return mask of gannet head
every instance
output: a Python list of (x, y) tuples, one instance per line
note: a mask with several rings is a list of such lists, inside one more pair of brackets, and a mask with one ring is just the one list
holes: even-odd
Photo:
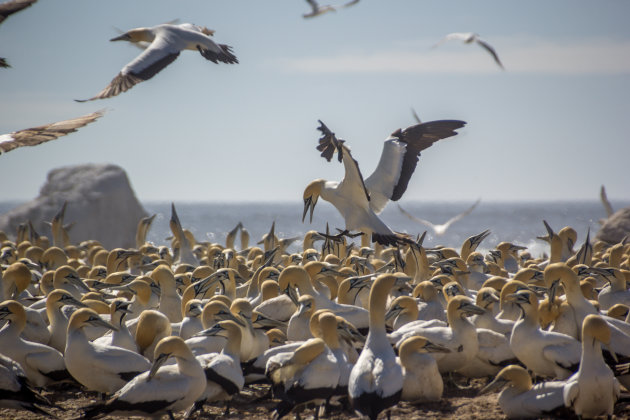
[(69, 322), (68, 331), (74, 331), (90, 325), (94, 326), (103, 327), (117, 332), (118, 328), (101, 318), (97, 312), (92, 309), (88, 308), (81, 308), (74, 312), (71, 316)]
[(147, 380), (151, 380), (154, 377), (158, 370), (171, 356), (188, 359), (194, 358), (192, 353), (182, 338), (177, 336), (169, 336), (161, 339), (155, 348), (154, 353), (154, 361), (149, 373)]
[(302, 221), (303, 222), (310, 208), (310, 223), (312, 223), (313, 213), (316, 204), (318, 199), (321, 194), (321, 191), (325, 181), (321, 179), (317, 179), (308, 184), (303, 194), (304, 206)]
[(528, 391), (532, 386), (531, 378), (525, 369), (516, 365), (509, 365), (501, 370), (497, 375), (494, 380), (481, 390), (478, 394), (486, 394), (492, 390), (500, 388), (509, 383), (515, 388), (522, 392)]
[(585, 317), (583, 322), (582, 329), (582, 337), (589, 335), (606, 345), (610, 344), (611, 337), (611, 333), (610, 328), (607, 322), (601, 316), (592, 314)]
[(401, 361), (404, 365), (408, 361), (410, 356), (414, 353), (449, 353), (450, 349), (432, 342), (422, 336), (414, 336), (406, 339), (402, 342), (399, 348), (399, 353)]

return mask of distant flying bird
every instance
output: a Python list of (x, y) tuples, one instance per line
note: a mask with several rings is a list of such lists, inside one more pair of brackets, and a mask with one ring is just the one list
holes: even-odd
[(447, 41), (454, 40), (460, 40), (466, 44), (470, 44), (475, 42), (482, 47), (489, 53), (491, 54), (497, 64), (503, 69), (504, 68), (496, 52), (493, 47), (486, 42), (481, 39), (478, 34), (470, 32), (472, 33), (452, 33), (447, 35), (441, 40), (432, 47), (434, 48), (442, 44)]
[(357, 4), (360, 0), (352, 0), (342, 5), (344, 8), (352, 6)]
[(404, 130), (398, 129), (385, 140), (379, 163), (372, 175), (364, 180), (357, 162), (352, 156), (348, 147), (321, 121), (318, 130), (322, 133), (317, 150), (321, 151), (321, 156), (330, 161), (337, 150), (338, 160), (345, 165), (345, 178), (340, 182), (318, 179), (311, 182), (306, 188), (303, 195), (304, 203), (303, 222), (310, 209), (311, 223), (314, 208), (319, 197), (333, 204), (345, 219), (346, 231), (359, 230), (372, 236), (372, 241), (385, 245), (393, 245), (408, 241), (399, 234), (395, 233), (377, 216), (390, 200), (396, 201), (401, 198), (416, 167), (421, 151), (429, 147), (438, 140), (456, 135), (456, 130), (464, 126), (466, 122), (455, 120), (440, 120), (410, 126)]
[(81, 102), (112, 97), (128, 90), (136, 84), (149, 79), (154, 76), (177, 58), (182, 50), (198, 50), (203, 57), (215, 63), (221, 62), (229, 64), (239, 63), (228, 45), (215, 43), (208, 34), (213, 32), (206, 28), (188, 23), (176, 25), (163, 24), (148, 28), (135, 28), (109, 41), (118, 41), (122, 40), (134, 43), (149, 42), (150, 44), (139, 56), (125, 66), (109, 85), (98, 94), (90, 99), (76, 101)]
[(310, 18), (318, 16), (332, 11), (337, 11), (333, 6), (329, 5), (320, 6), (316, 0), (305, 0), (310, 5), (312, 10), (308, 14), (303, 14), (303, 18)]
[[(0, 4), (0, 24), (9, 16), (30, 6), (38, 0), (11, 0)], [(11, 67), (8, 63), (5, 58), (0, 57), (0, 68), (6, 68)]]
[(33, 146), (56, 139), (71, 133), (103, 116), (104, 111), (98, 111), (80, 117), (22, 130), (8, 134), (0, 135), (0, 154), (10, 151), (19, 147), (29, 146)]
[(444, 235), (451, 225), (471, 213), (481, 200), (482, 199), (478, 199), (473, 205), (463, 212), (451, 218), (446, 222), (442, 224), (433, 224), (432, 222), (416, 217), (409, 213), (405, 210), (398, 204), (399, 210), (405, 215), (412, 220), (416, 222), (424, 225), (432, 229), (436, 236), (440, 236)]

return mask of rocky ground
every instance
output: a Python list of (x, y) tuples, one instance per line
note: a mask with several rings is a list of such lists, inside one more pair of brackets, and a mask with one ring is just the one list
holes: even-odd
[[(469, 389), (458, 389), (453, 386), (446, 387), (443, 399), (439, 402), (414, 405), (406, 403), (399, 403), (391, 412), (391, 419), (498, 419), (505, 418), (497, 403), (498, 394), (478, 395), (479, 391), (485, 384), (487, 380), (474, 380)], [(239, 419), (269, 419), (274, 406), (277, 402), (266, 397), (269, 388), (264, 385), (258, 385), (252, 388), (247, 388), (233, 400), (228, 418)], [(54, 391), (47, 391), (43, 394), (61, 408), (50, 410), (61, 419), (75, 419), (81, 417), (82, 409), (97, 401), (97, 395), (93, 393), (86, 393), (73, 388), (60, 388)], [(206, 405), (201, 413), (194, 414), (191, 418), (207, 418), (222, 417), (226, 408), (222, 405)], [(42, 417), (29, 412), (5, 409), (0, 409), (0, 418), (25, 419), (36, 419)], [(615, 415), (619, 418), (628, 418), (630, 414), (630, 403), (620, 401), (616, 406)], [(326, 418), (336, 420), (356, 418), (356, 416), (338, 410), (333, 412)], [(307, 410), (300, 414), (302, 418), (313, 418), (314, 410)], [(549, 416), (549, 418), (566, 418), (566, 412), (560, 417)], [(293, 418), (287, 415), (287, 419)]]

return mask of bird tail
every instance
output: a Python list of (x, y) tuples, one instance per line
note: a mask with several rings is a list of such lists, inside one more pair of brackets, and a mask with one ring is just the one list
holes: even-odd
[(218, 44), (221, 50), (219, 53), (215, 52), (208, 49), (205, 49), (198, 46), (197, 47), (203, 57), (215, 63), (221, 62), (229, 64), (239, 63), (238, 59), (232, 52), (232, 47), (224, 44)]

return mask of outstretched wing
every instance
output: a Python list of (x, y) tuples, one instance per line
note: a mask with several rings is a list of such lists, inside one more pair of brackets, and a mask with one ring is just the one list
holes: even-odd
[(90, 101), (98, 99), (103, 99), (115, 96), (128, 90), (140, 82), (150, 79), (175, 60), (180, 55), (180, 47), (169, 42), (163, 37), (158, 36), (141, 54), (124, 67), (114, 79), (103, 90), (93, 97), (85, 100), (75, 100), (78, 102)]
[(606, 186), (602, 185), (600, 191), (600, 198), (603, 205), (605, 209), (607, 216), (608, 217), (610, 217), (614, 212), (609, 200), (608, 200), (606, 192), (605, 187)]
[(401, 198), (416, 167), (421, 151), (429, 147), (438, 140), (456, 135), (456, 129), (463, 127), (467, 123), (457, 120), (439, 120), (414, 125), (402, 130), (396, 130), (385, 142), (380, 161), (373, 174), (365, 180), (365, 184), (372, 198), (371, 205), (373, 211), (377, 213), (381, 212), (389, 200), (396, 201)]
[(316, 148), (327, 161), (331, 161), (335, 151), (337, 151), (339, 162), (344, 162), (345, 172), (345, 176), (338, 188), (342, 191), (349, 187), (353, 191), (357, 191), (357, 189), (362, 189), (368, 202), (371, 198), (362, 175), (357, 161), (352, 156), (349, 148), (344, 145), (345, 141), (337, 138), (335, 134), (320, 120), (317, 121), (321, 124), (318, 129), (322, 134), (319, 140), (319, 144)]
[(488, 52), (492, 55), (496, 63), (503, 69), (504, 67), (501, 62), (496, 52), (492, 46), (486, 42), (478, 38), (477, 37), (476, 42)]
[(49, 141), (54, 140), (62, 136), (69, 134), (86, 125), (93, 122), (104, 114), (104, 111), (98, 111), (80, 117), (22, 130), (4, 135), (0, 135), (0, 154), (7, 152), (19, 147), (30, 146), (34, 146)]
[(0, 22), (4, 21), (6, 18), (12, 14), (22, 10), (30, 6), (38, 0), (12, 0), (0, 4)]

